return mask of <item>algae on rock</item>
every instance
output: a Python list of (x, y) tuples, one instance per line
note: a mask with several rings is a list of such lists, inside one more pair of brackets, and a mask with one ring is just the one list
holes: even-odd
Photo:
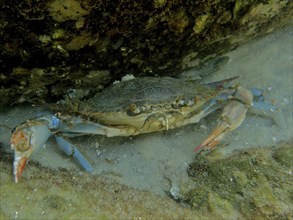
[[(0, 101), (0, 105), (11, 104), (27, 101), (32, 103), (57, 101), (70, 89), (80, 89), (85, 88), (96, 92), (98, 87), (106, 86), (126, 74), (132, 74), (136, 76), (175, 76), (185, 68), (195, 67), (208, 58), (213, 57), (233, 49), (240, 44), (290, 22), (293, 5), (292, 1), (284, 0), (261, 2), (254, 0), (244, 0), (226, 1), (222, 0), (192, 1), (171, 0), (139, 1), (124, 0), (120, 1), (88, 0), (84, 1), (70, 0), (48, 0), (42, 1), (36, 0), (19, 2), (7, 0), (2, 0), (0, 10), (0, 35), (1, 39), (0, 48), (0, 77), (1, 81), (0, 94), (7, 94)], [(109, 71), (109, 77), (85, 82), (90, 71)], [(13, 69), (25, 69), (27, 74), (23, 75), (15, 74)], [(36, 68), (45, 72), (42, 76), (34, 74)], [(58, 87), (58, 91), (51, 90)]]
[(197, 210), (208, 211), (213, 214), (218, 215), (225, 219), (228, 218), (236, 218), (236, 216), (241, 216), (249, 219), (254, 218), (264, 218), (285, 219), (290, 218), (292, 211), (293, 186), (292, 181), (292, 161), (293, 151), (292, 144), (284, 144), (278, 148), (256, 149), (252, 149), (236, 153), (224, 159), (218, 159), (196, 160), (191, 164), (188, 170), (189, 175), (193, 180), (186, 184), (183, 188), (181, 199)]

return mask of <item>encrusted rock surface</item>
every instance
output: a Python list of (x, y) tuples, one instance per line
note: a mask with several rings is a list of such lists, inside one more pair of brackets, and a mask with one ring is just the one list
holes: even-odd
[(132, 1), (128, 0), (116, 1), (92, 0), (81, 1), (75, 0), (47, 0), (43, 1), (37, 0), (16, 2), (8, 0), (3, 0), (0, 4), (0, 92), (1, 98), (0, 105), (13, 104), (26, 101), (34, 103), (57, 101), (69, 90), (74, 88), (83, 90), (88, 96), (126, 74), (132, 74), (136, 76), (155, 75), (163, 75), (176, 76), (181, 70), (198, 66), (204, 61), (230, 50), (251, 39), (269, 32), (289, 22), (292, 15), (292, 1), (286, 0), (268, 1), (246, 0), (230, 0), (184, 1), (174, 0)]

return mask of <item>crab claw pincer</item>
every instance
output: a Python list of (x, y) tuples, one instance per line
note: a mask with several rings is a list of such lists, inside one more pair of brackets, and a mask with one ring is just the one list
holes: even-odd
[(13, 165), (14, 179), (17, 184), (20, 177), (30, 156), (43, 146), (46, 142), (50, 135), (49, 129), (47, 125), (44, 121), (40, 121), (32, 120), (33, 121), (28, 121), (16, 127), (13, 132), (11, 139), (11, 147), (14, 151), (14, 161)]
[(218, 143), (222, 140), (225, 135), (237, 128), (241, 125), (245, 118), (248, 107), (254, 105), (252, 104), (253, 98), (253, 94), (248, 90), (242, 87), (238, 87), (235, 93), (234, 97), (235, 99), (231, 101), (224, 107), (223, 112), (220, 119), (220, 123), (218, 125), (202, 143), (196, 147), (194, 151), (199, 154), (203, 151), (209, 151), (215, 148)]

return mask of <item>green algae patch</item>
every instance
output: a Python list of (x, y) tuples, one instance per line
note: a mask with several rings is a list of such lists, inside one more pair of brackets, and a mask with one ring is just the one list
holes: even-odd
[(183, 187), (182, 200), (189, 204), (193, 208), (202, 211), (208, 212), (213, 215), (217, 215), (224, 219), (230, 218), (243, 217), (249, 219), (260, 219), (264, 218), (283, 219), (288, 219), (292, 217), (292, 206), (291, 208), (293, 194), (292, 179), (292, 162), (293, 150), (292, 145), (285, 144), (278, 148), (260, 149), (254, 149), (238, 152), (230, 156), (223, 159), (211, 159), (213, 155), (204, 159), (195, 160), (188, 168), (188, 173), (192, 180)]
[(160, 196), (151, 192), (139, 190), (118, 183), (108, 178), (104, 175), (98, 176), (74, 170), (60, 169), (51, 169), (44, 167), (37, 163), (31, 162), (23, 174), (18, 184), (14, 184), (11, 169), (13, 161), (12, 155), (0, 151), (0, 200), (0, 219), (141, 219), (288, 219), (292, 218), (292, 200), (293, 196), (291, 159), (293, 152), (292, 144), (284, 144), (280, 146), (263, 149), (253, 149), (237, 152), (224, 158), (219, 156), (219, 151), (215, 151), (205, 158), (195, 160), (188, 168), (189, 181), (180, 185), (180, 192), (176, 201), (170, 196)]
[(0, 219), (104, 219), (170, 219), (186, 219), (203, 218), (204, 216), (193, 210), (175, 202), (167, 196), (159, 196), (149, 192), (137, 190), (111, 181), (104, 177), (95, 176), (73, 170), (54, 170), (40, 166), (39, 164), (31, 162), (29, 168), (24, 171), (24, 174), (18, 184), (14, 183), (11, 169), (12, 157), (1, 153), (0, 158), (0, 186), (1, 201), (0, 206)]
[(220, 217), (224, 219), (235, 219), (240, 216), (239, 215), (238, 211), (235, 209), (234, 208), (231, 202), (227, 200), (222, 198), (221, 196), (216, 193), (209, 192), (207, 203), (209, 212), (219, 216)]
[(293, 156), (292, 153), (292, 149), (290, 148), (281, 148), (277, 150), (276, 150), (274, 154), (273, 153), (273, 157), (276, 161), (282, 165), (283, 165), (289, 168), (291, 167), (292, 169), (292, 160)]

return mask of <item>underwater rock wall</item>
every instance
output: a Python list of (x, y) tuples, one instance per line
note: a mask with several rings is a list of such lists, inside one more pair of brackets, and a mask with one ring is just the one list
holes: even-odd
[(88, 0), (84, 1), (72, 0), (47, 0), (43, 1), (35, 0), (18, 2), (6, 0), (0, 2), (0, 96), (0, 105), (13, 104), (23, 102), (39, 103), (59, 100), (65, 93), (74, 88), (82, 92), (83, 96), (91, 95), (116, 79), (120, 79), (124, 74), (132, 74), (136, 76), (160, 76), (165, 75), (174, 76), (184, 69), (188, 69), (199, 65), (204, 61), (226, 52), (251, 39), (269, 32), (289, 22), (292, 15), (292, 1), (286, 0), (268, 1), (246, 0), (234, 0), (228, 1), (222, 0), (192, 1), (170, 0), (135, 1), (125, 0), (120, 1)]

